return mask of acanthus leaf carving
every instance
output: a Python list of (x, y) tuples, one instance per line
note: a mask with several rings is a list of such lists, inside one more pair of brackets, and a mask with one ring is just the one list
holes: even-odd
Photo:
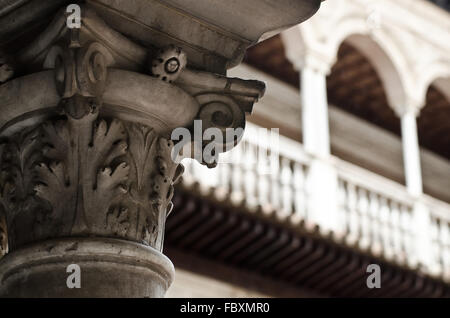
[(159, 137), (153, 129), (137, 124), (128, 123), (126, 126), (129, 136), (129, 151), (127, 157), (133, 172), (129, 182), (128, 206), (132, 208), (134, 216), (136, 220), (136, 227), (134, 235), (135, 239), (150, 245), (158, 249), (162, 249), (164, 226), (166, 217), (171, 208), (171, 199), (173, 195), (173, 186), (179, 177), (183, 170), (182, 166), (175, 163), (170, 156), (173, 145), (172, 141)]
[(66, 234), (82, 233), (87, 230), (91, 233), (104, 234), (105, 230), (105, 220), (111, 204), (126, 192), (125, 183), (128, 177), (129, 166), (123, 161), (115, 162), (118, 158), (126, 153), (127, 146), (125, 141), (126, 135), (121, 122), (114, 120), (108, 125), (105, 120), (101, 120), (95, 125), (98, 114), (95, 109), (91, 114), (78, 120), (69, 116), (67, 120), (54, 123), (47, 123), (43, 125), (43, 139), (46, 143), (45, 155), (50, 161), (49, 165), (44, 163), (38, 166), (38, 170), (41, 184), (36, 187), (37, 195), (51, 204), (53, 218), (60, 220), (59, 228)]
[(43, 228), (53, 235), (69, 235), (74, 223), (74, 214), (70, 207), (76, 206), (76, 200), (77, 176), (74, 168), (76, 163), (72, 154), (73, 150), (71, 146), (71, 131), (66, 121), (58, 121), (54, 123), (48, 122), (42, 125), (42, 140), (44, 144), (43, 152), (45, 157), (49, 163), (41, 162), (36, 168), (39, 178), (39, 184), (35, 186), (36, 196), (49, 203), (51, 212), (47, 214), (46, 219), (49, 225)]
[[(0, 161), (1, 159), (0, 196), (0, 210), (5, 214), (5, 226), (8, 230), (9, 244), (13, 245), (21, 243), (20, 237), (29, 237), (34, 238), (36, 234), (35, 229), (36, 222), (39, 222), (40, 216), (44, 211), (39, 208), (39, 203), (34, 196), (34, 186), (37, 181), (37, 176), (35, 168), (40, 158), (39, 150), (41, 146), (39, 138), (39, 132), (34, 128), (30, 128), (18, 133), (12, 141), (2, 143)], [(31, 211), (35, 211), (35, 213), (29, 216)]]
[(130, 221), (130, 216), (127, 208), (117, 206), (109, 210), (107, 214), (106, 221), (106, 227), (113, 235), (121, 237), (126, 237), (131, 226)]
[(114, 119), (98, 118), (98, 108), (92, 108), (89, 114), (77, 119), (69, 115), (57, 120), (50, 120), (28, 131), (14, 135), (0, 145), (1, 155), (0, 156), (2, 171), (0, 175), (0, 212), (5, 211), (10, 239), (10, 247), (14, 248), (33, 241), (52, 237), (93, 235), (124, 238), (141, 242), (162, 250), (165, 220), (172, 207), (171, 201), (176, 183), (183, 171), (183, 167), (172, 160), (171, 155), (173, 142), (160, 136), (151, 128), (135, 123), (124, 122)]
[[(185, 69), (174, 83), (182, 88), (193, 96), (199, 102), (200, 106), (196, 119), (202, 122), (202, 128), (203, 132), (210, 128), (221, 131), (222, 136), (226, 136), (227, 130), (232, 129), (236, 137), (231, 140), (224, 138), (221, 140), (213, 140), (219, 153), (225, 152), (230, 150), (239, 142), (243, 135), (245, 126), (245, 119), (246, 113), (251, 113), (253, 105), (256, 102), (264, 95), (266, 85), (262, 82), (251, 80), (244, 80), (236, 78), (230, 78), (220, 75), (197, 70)], [(191, 146), (194, 150), (190, 154), (202, 153), (209, 142), (192, 142)], [(202, 156), (202, 160), (200, 163), (212, 168), (217, 165), (219, 154), (214, 154), (213, 159), (208, 161)], [(195, 130), (195, 125), (191, 125), (191, 130)]]
[(90, 231), (97, 232), (101, 232), (104, 228), (105, 217), (114, 201), (119, 201), (127, 191), (125, 184), (128, 179), (129, 171), (129, 167), (127, 163), (121, 160), (115, 165), (115, 161), (120, 157), (126, 154), (127, 150), (126, 135), (123, 125), (119, 120), (112, 120), (108, 128), (106, 121), (101, 120), (94, 130), (93, 139), (86, 152), (85, 170), (89, 171), (87, 176), (83, 176), (83, 189), (84, 211), (96, 211), (96, 213), (88, 213), (85, 215), (87, 224)]

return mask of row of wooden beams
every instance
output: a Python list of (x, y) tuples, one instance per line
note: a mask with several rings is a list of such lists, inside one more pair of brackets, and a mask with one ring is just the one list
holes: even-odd
[[(450, 296), (450, 286), (412, 271), (362, 253), (350, 247), (344, 246), (334, 241), (311, 232), (305, 228), (293, 229), (246, 210), (244, 206), (234, 207), (229, 200), (218, 201), (210, 196), (201, 196), (195, 187), (191, 189), (179, 188), (174, 198), (174, 211), (167, 220), (166, 232), (166, 245), (171, 249), (180, 250), (214, 262), (242, 270), (250, 271), (263, 277), (267, 277), (290, 285), (294, 288), (308, 289), (325, 296), (368, 297), (384, 297), (388, 295), (394, 297), (414, 296), (431, 297)], [(368, 289), (366, 285), (366, 266), (373, 263), (379, 264), (382, 268), (382, 288), (378, 290)]]

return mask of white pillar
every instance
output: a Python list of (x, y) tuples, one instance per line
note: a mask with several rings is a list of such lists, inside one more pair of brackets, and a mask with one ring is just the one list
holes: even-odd
[(330, 143), (328, 117), (328, 107), (326, 85), (326, 75), (324, 72), (316, 70), (306, 66), (301, 70), (301, 88), (302, 112), (303, 142), (306, 150), (318, 156), (328, 156), (330, 153)]
[(435, 270), (436, 260), (434, 259), (432, 246), (431, 227), (430, 212), (428, 207), (420, 200), (415, 200), (413, 208), (413, 225), (415, 236), (414, 255), (411, 255), (414, 263), (420, 263), (421, 265), (429, 270), (433, 271)]
[(413, 212), (413, 224), (415, 236), (414, 255), (411, 256), (414, 263), (419, 263), (424, 267), (431, 271), (435, 270), (436, 263), (432, 251), (431, 224), (429, 208), (423, 202), (421, 198), (423, 191), (420, 157), (420, 148), (418, 138), (417, 125), (416, 118), (420, 107), (405, 107), (400, 113), (401, 120), (402, 140), (404, 169), (407, 191), (414, 197)]
[(406, 184), (408, 190), (412, 195), (417, 196), (422, 195), (422, 180), (420, 158), (420, 151), (418, 139), (416, 119), (416, 112), (413, 110), (407, 110), (402, 114), (401, 119), (402, 139), (403, 155)]
[(335, 232), (340, 232), (340, 227), (338, 223), (338, 213), (337, 198), (338, 184), (337, 173), (332, 161), (330, 154), (330, 136), (329, 131), (328, 108), (326, 84), (326, 75), (329, 67), (316, 67), (306, 64), (301, 71), (301, 90), (302, 112), (303, 142), (306, 151), (312, 155), (313, 159), (311, 163), (307, 177), (307, 210), (308, 220), (319, 225), (323, 232), (327, 232), (331, 230)]

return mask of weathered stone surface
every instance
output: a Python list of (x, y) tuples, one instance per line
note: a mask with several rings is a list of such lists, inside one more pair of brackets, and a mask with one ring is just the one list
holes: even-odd
[[(112, 30), (90, 9), (86, 9), (81, 30), (65, 29), (65, 20), (59, 15), (42, 34), (18, 55), (18, 61), (37, 71), (22, 77), (5, 76), (6, 83), (0, 87), (2, 114), (0, 121), (0, 257), (9, 252), (0, 262), (0, 295), (25, 297), (70, 296), (101, 296), (162, 297), (172, 278), (172, 265), (162, 254), (165, 221), (172, 208), (173, 187), (183, 172), (183, 167), (172, 160), (173, 143), (170, 139), (170, 132), (177, 127), (190, 127), (195, 119), (204, 119), (207, 128), (218, 124), (222, 127), (245, 127), (245, 111), (251, 110), (251, 103), (261, 97), (264, 87), (256, 82), (231, 79), (188, 69), (186, 55), (180, 48), (169, 46), (147, 56), (146, 50)], [(81, 290), (69, 290), (65, 284), (66, 267), (72, 263), (81, 267), (85, 284)], [(204, 111), (215, 104), (214, 112), (227, 115), (228, 124), (212, 122), (214, 113)], [(124, 59), (130, 47), (134, 58)], [(153, 56), (150, 66), (144, 63), (149, 56)], [(128, 251), (137, 259), (126, 260)], [(117, 46), (104, 45), (109, 41), (115, 42)], [(99, 36), (93, 36), (92, 31), (97, 29)]]
[(136, 123), (125, 123), (115, 119), (108, 121), (98, 118), (98, 112), (94, 112), (80, 119), (70, 117), (56, 121), (50, 121), (30, 130), (26, 130), (12, 136), (3, 143), (0, 161), (2, 169), (2, 176), (0, 202), (5, 211), (9, 233), (10, 249), (39, 240), (58, 237), (92, 235), (118, 237), (144, 243), (161, 251), (163, 231), (167, 207), (171, 205), (170, 200), (173, 194), (173, 185), (182, 173), (183, 168), (172, 161), (170, 156), (173, 142), (159, 136), (150, 128)]
[[(0, 74), (0, 141), (0, 296), (41, 297), (57, 296), (96, 297), (162, 297), (173, 278), (173, 266), (162, 254), (165, 221), (172, 208), (173, 187), (183, 172), (183, 167), (172, 160), (173, 142), (169, 139), (173, 130), (182, 127), (193, 130), (194, 120), (202, 121), (203, 129), (216, 128), (223, 133), (228, 128), (245, 128), (245, 114), (251, 112), (253, 105), (264, 93), (264, 83), (225, 77), (226, 69), (240, 61), (247, 47), (269, 32), (301, 22), (317, 10), (320, 0), (286, 1), (272, 8), (266, 1), (251, 0), (250, 7), (234, 0), (229, 8), (220, 3), (226, 14), (235, 16), (212, 23), (219, 11), (210, 12), (205, 1), (190, 3), (193, 12), (188, 11), (177, 1), (88, 1), (81, 5), (81, 24), (79, 29), (68, 29), (65, 1), (0, 1), (0, 33)], [(81, 266), (83, 281), (81, 289), (68, 289), (65, 283), (67, 277), (66, 268), (70, 263)], [(240, 17), (253, 11), (272, 9), (265, 20), (256, 15), (244, 20)], [(244, 35), (238, 35), (236, 19), (243, 24)], [(228, 150), (236, 144), (234, 138), (231, 143), (223, 142), (223, 149)], [(30, 26), (25, 33), (20, 32), (25, 25)], [(202, 150), (205, 143), (194, 144)], [(205, 15), (197, 12), (203, 6)], [(286, 14), (285, 20), (278, 14)]]
[[(0, 297), (99, 297), (163, 297), (167, 289), (173, 280), (174, 268), (170, 260), (161, 253), (148, 246), (132, 242), (114, 239), (90, 238), (92, 239), (74, 238), (46, 242), (30, 245), (9, 255), (0, 262), (1, 269), (0, 274)], [(70, 273), (67, 273), (67, 267), (72, 264), (77, 264), (80, 268), (80, 288), (68, 288), (67, 279)]]
[(88, 0), (88, 4), (95, 8), (101, 16), (114, 24), (117, 29), (124, 34), (131, 35), (149, 47), (164, 47), (172, 43), (180, 47), (187, 53), (189, 64), (198, 69), (218, 73), (224, 75), (227, 69), (240, 63), (248, 47), (287, 28), (302, 22), (313, 15), (318, 10), (321, 0), (276, 0), (272, 1), (250, 0), (243, 1), (239, 0), (139, 0), (132, 1), (94, 0)]

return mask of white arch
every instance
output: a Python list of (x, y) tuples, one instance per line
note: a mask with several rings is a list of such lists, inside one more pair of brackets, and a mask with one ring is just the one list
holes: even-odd
[(345, 40), (360, 51), (371, 63), (374, 67), (383, 85), (389, 104), (394, 110), (401, 111), (400, 108), (404, 107), (409, 103), (408, 98), (408, 84), (409, 72), (401, 57), (401, 52), (398, 51), (395, 46), (388, 44), (390, 41), (377, 33), (377, 35), (351, 33)]
[[(288, 31), (283, 36), (286, 50), (288, 57), (291, 61), (297, 56), (297, 60), (301, 59), (299, 55), (313, 54), (322, 57), (324, 63), (328, 63), (328, 69), (336, 62), (338, 50), (343, 42), (347, 40), (367, 57), (376, 70), (382, 81), (390, 106), (397, 110), (402, 107), (404, 107), (410, 103), (408, 96), (407, 90), (412, 88), (413, 84), (408, 82), (411, 75), (402, 52), (398, 48), (392, 40), (387, 37), (385, 33), (380, 30), (373, 32), (367, 27), (366, 19), (362, 16), (349, 15), (340, 17), (340, 21), (336, 21), (326, 30), (322, 30), (326, 36), (322, 38), (315, 33), (315, 25), (306, 23)], [(301, 58), (308, 59), (307, 55)]]
[[(446, 48), (450, 49), (450, 45), (437, 43), (434, 38), (440, 34), (444, 38), (445, 30), (442, 26), (443, 17), (437, 16), (438, 23), (433, 26), (434, 40), (428, 40), (430, 36), (426, 31), (415, 27), (406, 28), (405, 23), (398, 15), (405, 14), (395, 2), (385, 2), (381, 3), (376, 0), (334, 0), (323, 2), (319, 12), (309, 20), (283, 34), (283, 38), (287, 55), (291, 62), (299, 68), (306, 64), (318, 70), (329, 70), (336, 60), (339, 47), (346, 39), (371, 61), (382, 81), (390, 105), (399, 115), (409, 108), (417, 112), (425, 105), (426, 93), (430, 84), (438, 78), (445, 77), (450, 77), (450, 61), (446, 55)], [(379, 25), (368, 23), (368, 19), (374, 11), (380, 13)], [(419, 15), (420, 11), (415, 10), (404, 19), (423, 19)]]
[(426, 95), (430, 86), (438, 80), (438, 87), (445, 97), (450, 101), (450, 61), (445, 61), (437, 60), (423, 67), (419, 73), (420, 77), (418, 78), (418, 82), (417, 87), (419, 91), (419, 96), (425, 105)]

